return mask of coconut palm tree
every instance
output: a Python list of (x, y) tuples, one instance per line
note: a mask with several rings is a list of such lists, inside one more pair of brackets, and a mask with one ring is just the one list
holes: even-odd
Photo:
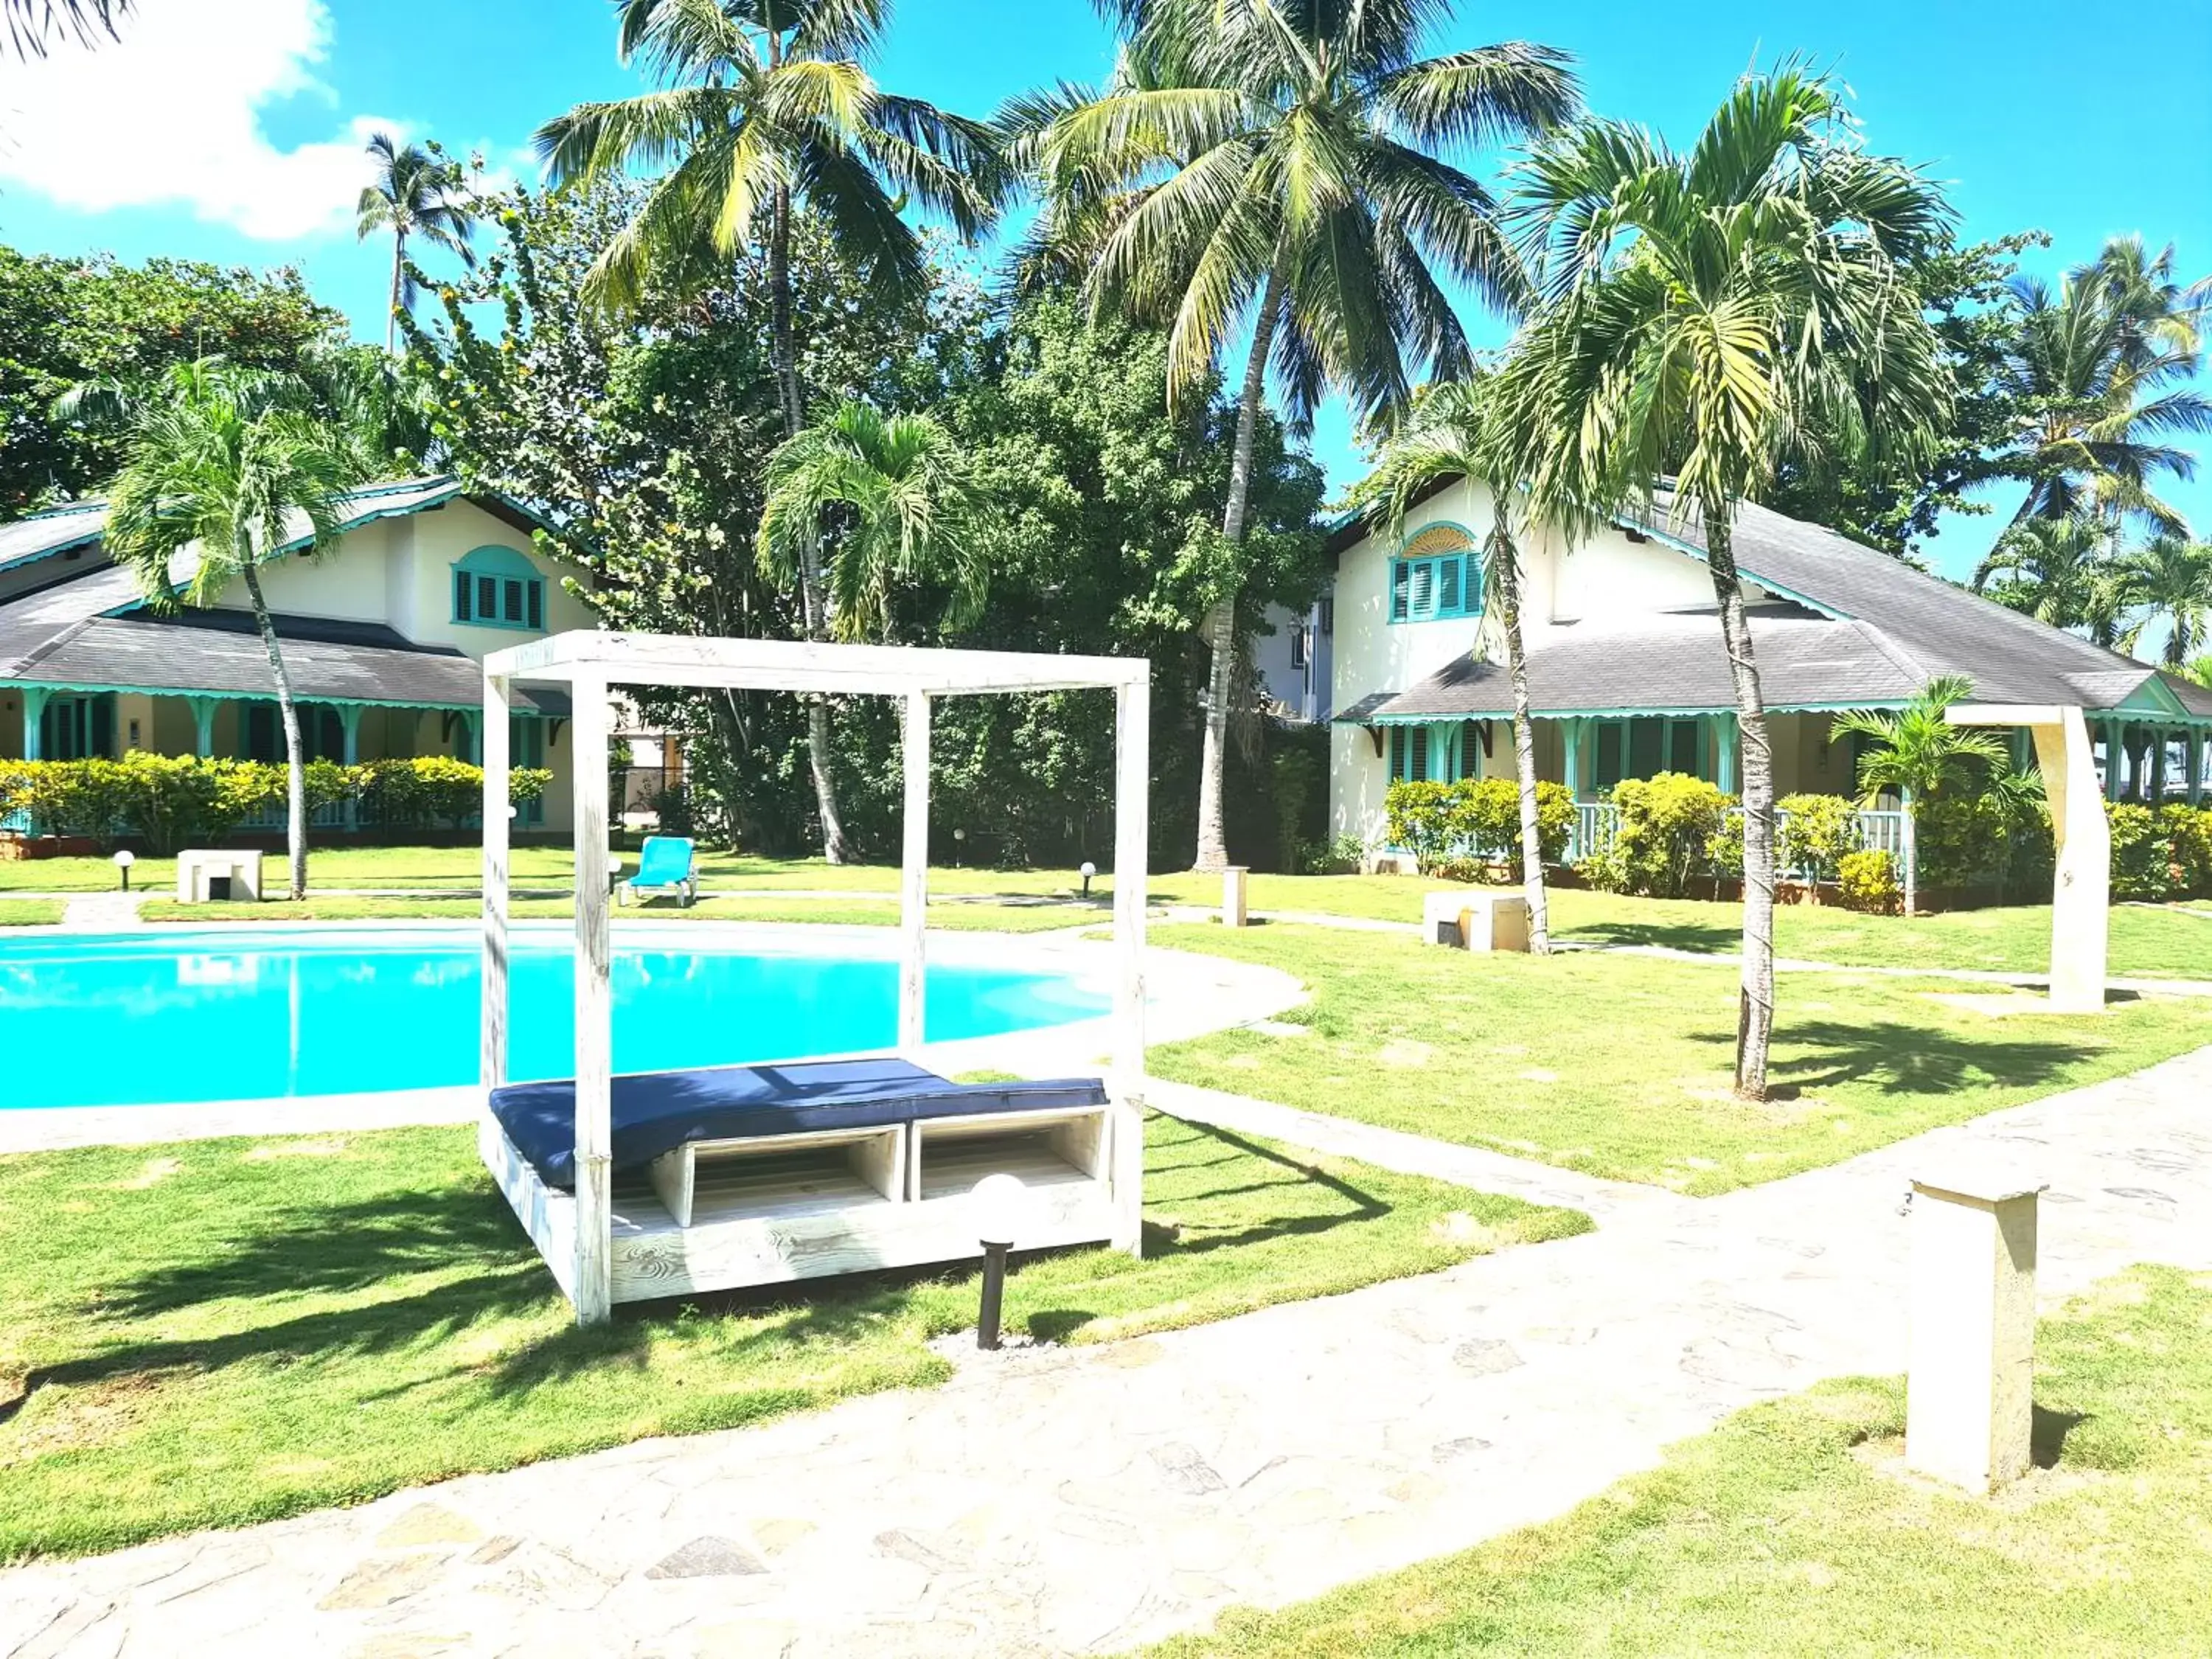
[(1883, 790), (1895, 790), (1902, 804), (1904, 908), (1909, 917), (1917, 907), (1917, 805), (1969, 778), (1971, 763), (2010, 769), (2006, 744), (1987, 730), (1954, 725), (1944, 711), (1972, 696), (1972, 680), (1963, 675), (1936, 676), (1905, 708), (1891, 711), (1858, 710), (1838, 714), (1832, 723), (1831, 738), (1856, 734), (1871, 740), (1859, 756), (1856, 781), (1862, 792), (1862, 804), (1871, 808)]
[(2056, 628), (2080, 629), (2094, 644), (2116, 648), (2128, 602), (2111, 550), (2111, 526), (2094, 517), (2077, 515), (2062, 519), (2028, 518), (2009, 526), (1972, 577), (1973, 590)]
[(434, 149), (412, 144), (399, 148), (389, 134), (380, 131), (371, 136), (365, 149), (375, 165), (374, 181), (362, 188), (357, 202), (357, 240), (386, 232), (393, 239), (386, 351), (396, 349), (398, 319), (403, 310), (411, 313), (419, 290), (407, 263), (408, 244), (411, 237), (455, 253), (465, 264), (473, 265), (471, 239), (477, 215), (459, 169)]
[(833, 634), (839, 639), (890, 641), (894, 595), (924, 580), (943, 582), (951, 590), (953, 623), (972, 616), (981, 602), (985, 577), (972, 535), (981, 504), (965, 457), (951, 434), (927, 416), (884, 414), (868, 403), (851, 400), (779, 447), (769, 459), (756, 550), (764, 575), (787, 581), (807, 550), (827, 548), (826, 574)]
[(2212, 639), (2212, 544), (2189, 541), (2175, 535), (2161, 535), (2120, 556), (2114, 568), (2125, 603), (2137, 616), (2121, 640), (2122, 648), (2134, 653), (2148, 629), (2162, 620), (2169, 628), (2159, 660), (2163, 666), (2179, 672), (2197, 649)]
[(117, 21), (132, 11), (134, 0), (0, 0), (0, 24), (3, 24), (9, 50), (21, 60), (45, 57), (49, 40), (57, 34), (69, 35), (83, 46), (95, 46), (100, 34), (118, 40)]
[(2208, 653), (2188, 662), (2180, 672), (2185, 677), (2206, 688), (2212, 689), (2212, 653)]
[(112, 484), (104, 542), (114, 562), (133, 570), (151, 605), (212, 605), (234, 582), (243, 585), (266, 653), (287, 750), (289, 890), (294, 899), (305, 894), (307, 821), (302, 745), (290, 681), (258, 573), (261, 564), (293, 553), (326, 553), (337, 541), (342, 495), (360, 480), (356, 453), (303, 409), (307, 389), (290, 377), (208, 359), (175, 368), (131, 417), (128, 460)]
[[(587, 275), (587, 298), (617, 312), (631, 306), (654, 281), (681, 282), (708, 267), (703, 250), (726, 264), (757, 245), (765, 250), (770, 297), (770, 355), (787, 437), (796, 437), (806, 422), (789, 278), (793, 215), (803, 208), (818, 215), (837, 246), (885, 295), (917, 296), (928, 284), (923, 244), (902, 212), (909, 199), (947, 218), (963, 237), (974, 238), (993, 220), (1006, 178), (992, 130), (918, 100), (883, 92), (861, 65), (887, 22), (888, 0), (623, 0), (618, 15), (622, 58), (645, 64), (660, 88), (627, 100), (580, 104), (539, 129), (536, 146), (556, 186), (646, 170), (659, 172), (634, 219), (611, 240)], [(818, 696), (808, 702), (810, 761), (827, 860), (838, 864), (849, 856), (830, 764), (830, 708)], [(796, 573), (804, 637), (822, 639), (829, 627), (819, 554), (799, 548)]]
[(1516, 481), (1531, 435), (1514, 425), (1517, 410), (1499, 394), (1495, 379), (1480, 375), (1472, 380), (1436, 386), (1419, 398), (1405, 429), (1386, 446), (1357, 495), (1395, 534), (1401, 533), (1407, 510), (1434, 485), (1462, 478), (1482, 482), (1492, 501), (1492, 521), (1480, 553), (1486, 614), (1495, 619), (1503, 638), (1514, 707), (1513, 721), (1524, 890), (1529, 909), (1531, 951), (1548, 955), (1547, 896), (1540, 832), (1530, 700), (1521, 614), (1521, 570), (1514, 521), (1522, 503)]
[(2173, 250), (2151, 257), (2137, 238), (2109, 242), (2098, 259), (2069, 272), (2056, 291), (2038, 278), (2017, 277), (2012, 285), (2021, 319), (2002, 374), (2008, 391), (2034, 413), (2007, 470), (2031, 484), (2014, 521), (2064, 519), (2088, 512), (2112, 521), (2129, 517), (2159, 532), (2183, 529), (2179, 514), (2154, 492), (2163, 476), (2185, 481), (2194, 474), (2195, 456), (2173, 439), (2212, 429), (2212, 402), (2191, 386), (2199, 359), (2207, 283), (2185, 288), (2173, 280)]
[(1359, 5), (1285, 3), (1285, 0), (1115, 0), (1126, 44), (1115, 80), (1096, 94), (1072, 88), (1024, 101), (1009, 112), (1018, 154), (1032, 161), (1047, 200), (1041, 240), (1084, 274), (1092, 312), (1168, 325), (1171, 401), (1210, 395), (1223, 354), (1246, 338), (1222, 537), (1226, 553), (1202, 630), (1208, 657), (1194, 865), (1206, 869), (1225, 864), (1222, 789), (1236, 656), (1238, 547), (1246, 532), (1255, 434), (1272, 368), (1295, 427), (1304, 424), (1324, 394), (1340, 392), (1370, 428), (1387, 428), (1404, 410), (1417, 368), (1448, 380), (1470, 372), (1473, 356), (1443, 283), (1458, 282), (1500, 310), (1520, 305), (1526, 287), (1482, 183), (1442, 157), (1444, 152), (1545, 131), (1574, 115), (1579, 94), (1563, 53), (1521, 42), (1421, 57), (1429, 28), (1450, 13), (1443, 0), (1366, 0)]
[(1669, 515), (1701, 530), (1732, 677), (1741, 742), (1745, 848), (1744, 949), (1735, 1088), (1747, 1098), (1764, 1097), (1773, 996), (1773, 772), (1759, 673), (1731, 538), (1735, 507), (1768, 486), (1785, 456), (1817, 465), (1833, 457), (1804, 453), (1814, 432), (1861, 453), (1923, 441), (1948, 407), (1948, 370), (1899, 261), (1944, 234), (1950, 218), (1939, 193), (1905, 165), (1867, 155), (1853, 142), (1838, 91), (1825, 78), (1790, 65), (1741, 83), (1686, 154), (1635, 126), (1601, 121), (1537, 147), (1521, 173), (1510, 210), (1547, 295), (1510, 370), (1546, 435), (1528, 476), (1537, 514), (1577, 529), (1633, 502), (1651, 512), (1661, 482), (1672, 474)]

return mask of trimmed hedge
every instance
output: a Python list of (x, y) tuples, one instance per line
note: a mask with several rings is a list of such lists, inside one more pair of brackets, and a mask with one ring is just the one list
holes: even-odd
[[(1499, 861), (1510, 866), (1516, 879), (1522, 876), (1519, 785), (1513, 778), (1496, 776), (1452, 782), (1402, 781), (1391, 786), (1384, 797), (1391, 843), (1413, 852), (1423, 873), (1472, 877), (1474, 864)], [(1544, 862), (1555, 865), (1564, 854), (1576, 823), (1576, 808), (1571, 794), (1561, 784), (1540, 781), (1536, 788), (1539, 837)]]
[[(155, 856), (167, 856), (183, 847), (217, 842), (258, 811), (283, 809), (288, 795), (288, 769), (283, 764), (132, 752), (117, 760), (0, 761), (0, 817), (22, 812), (38, 833), (87, 837), (106, 852), (126, 837), (142, 840)], [(353, 800), (364, 826), (394, 830), (461, 828), (480, 811), (483, 772), (473, 764), (443, 757), (374, 761), (349, 768), (328, 761), (310, 762), (302, 770), (309, 812)], [(510, 774), (509, 799), (518, 806), (539, 799), (552, 780), (550, 771), (518, 768)]]

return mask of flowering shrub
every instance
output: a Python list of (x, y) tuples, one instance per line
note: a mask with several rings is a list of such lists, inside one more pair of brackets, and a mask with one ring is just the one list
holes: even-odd
[(1839, 896), (1845, 908), (1878, 914), (1890, 914), (1897, 908), (1901, 897), (1901, 887), (1896, 860), (1886, 850), (1870, 849), (1845, 854), (1838, 862), (1838, 884)]

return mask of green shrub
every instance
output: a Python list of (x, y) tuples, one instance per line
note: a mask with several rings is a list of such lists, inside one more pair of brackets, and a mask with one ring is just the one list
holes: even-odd
[(157, 856), (171, 856), (182, 848), (218, 842), (250, 814), (264, 806), (283, 805), (286, 793), (286, 768), (248, 761), (171, 757), (132, 750), (117, 763), (122, 822)]
[(1611, 845), (1578, 866), (1588, 881), (1606, 890), (1665, 897), (1684, 897), (1694, 875), (1712, 872), (1717, 854), (1724, 861), (1729, 854), (1729, 810), (1736, 801), (1712, 784), (1685, 774), (1661, 773), (1648, 780), (1624, 780), (1613, 789), (1611, 799), (1619, 814), (1619, 827)]
[(1998, 877), (2006, 864), (2005, 850), (2011, 827), (1999, 805), (1987, 795), (1948, 793), (1920, 799), (1914, 805), (1914, 822), (1918, 884), (1922, 886), (1967, 886)]
[(2107, 803), (2111, 842), (2112, 896), (2121, 899), (2160, 901), (2176, 896), (2182, 885), (2176, 866), (2173, 846), (2160, 817), (2150, 807), (2130, 803)]
[(2170, 846), (2172, 860), (2181, 894), (2193, 896), (2212, 896), (2212, 808), (2194, 808), (2181, 805), (2170, 805), (2160, 809), (2159, 827)]
[(1840, 901), (1849, 908), (1876, 914), (1891, 914), (1897, 908), (1902, 894), (1896, 859), (1886, 850), (1867, 849), (1845, 854), (1838, 862), (1837, 880)]
[(1833, 879), (1841, 860), (1859, 848), (1856, 805), (1845, 797), (1823, 793), (1799, 793), (1783, 798), (1777, 805), (1783, 816), (1778, 830), (1778, 854), (1781, 868), (1796, 871), (1810, 882)]
[(1390, 844), (1413, 853), (1419, 867), (1426, 872), (1449, 855), (1455, 838), (1453, 787), (1431, 781), (1406, 781), (1392, 784), (1386, 793), (1385, 805)]

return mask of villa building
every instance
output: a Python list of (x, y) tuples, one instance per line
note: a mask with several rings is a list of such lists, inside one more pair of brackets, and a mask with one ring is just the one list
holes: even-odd
[[(1978, 702), (2083, 708), (2112, 799), (2201, 800), (2212, 727), (2212, 691), (2045, 625), (1831, 532), (1747, 504), (1737, 517), (1734, 544), (1770, 719), (1778, 793), (1856, 793), (1850, 753), (1827, 736), (1837, 711), (1900, 707), (1942, 673), (1970, 676)], [(1737, 791), (1740, 748), (1731, 682), (1698, 525), (1677, 521), (1663, 495), (1649, 521), (1631, 515), (1572, 545), (1548, 530), (1523, 538), (1523, 621), (1539, 777), (1565, 784), (1584, 806), (1579, 841), (1594, 836), (1603, 794), (1621, 780), (1680, 770)], [(1430, 493), (1395, 536), (1357, 520), (1341, 526), (1328, 546), (1335, 562), (1330, 831), (1383, 845), (1385, 791), (1396, 780), (1512, 775), (1511, 692), (1499, 629), (1486, 611), (1480, 550), (1491, 522), (1488, 492), (1464, 479)]]
[[(346, 763), (436, 755), (481, 758), (482, 657), (526, 636), (598, 625), (593, 611), (562, 586), (563, 569), (532, 547), (532, 518), (514, 502), (436, 477), (362, 489), (346, 497), (341, 538), (320, 556), (283, 556), (262, 567), (261, 578), (299, 707), (307, 757)], [(265, 655), (241, 583), (208, 607), (151, 611), (133, 573), (110, 562), (101, 542), (104, 506), (87, 502), (0, 526), (0, 757), (64, 759), (147, 751), (281, 761), (285, 752)], [(562, 831), (571, 820), (566, 692), (523, 688), (511, 727), (513, 763), (550, 769), (554, 778), (543, 799), (523, 810), (520, 829)], [(189, 551), (172, 575), (189, 577)]]

